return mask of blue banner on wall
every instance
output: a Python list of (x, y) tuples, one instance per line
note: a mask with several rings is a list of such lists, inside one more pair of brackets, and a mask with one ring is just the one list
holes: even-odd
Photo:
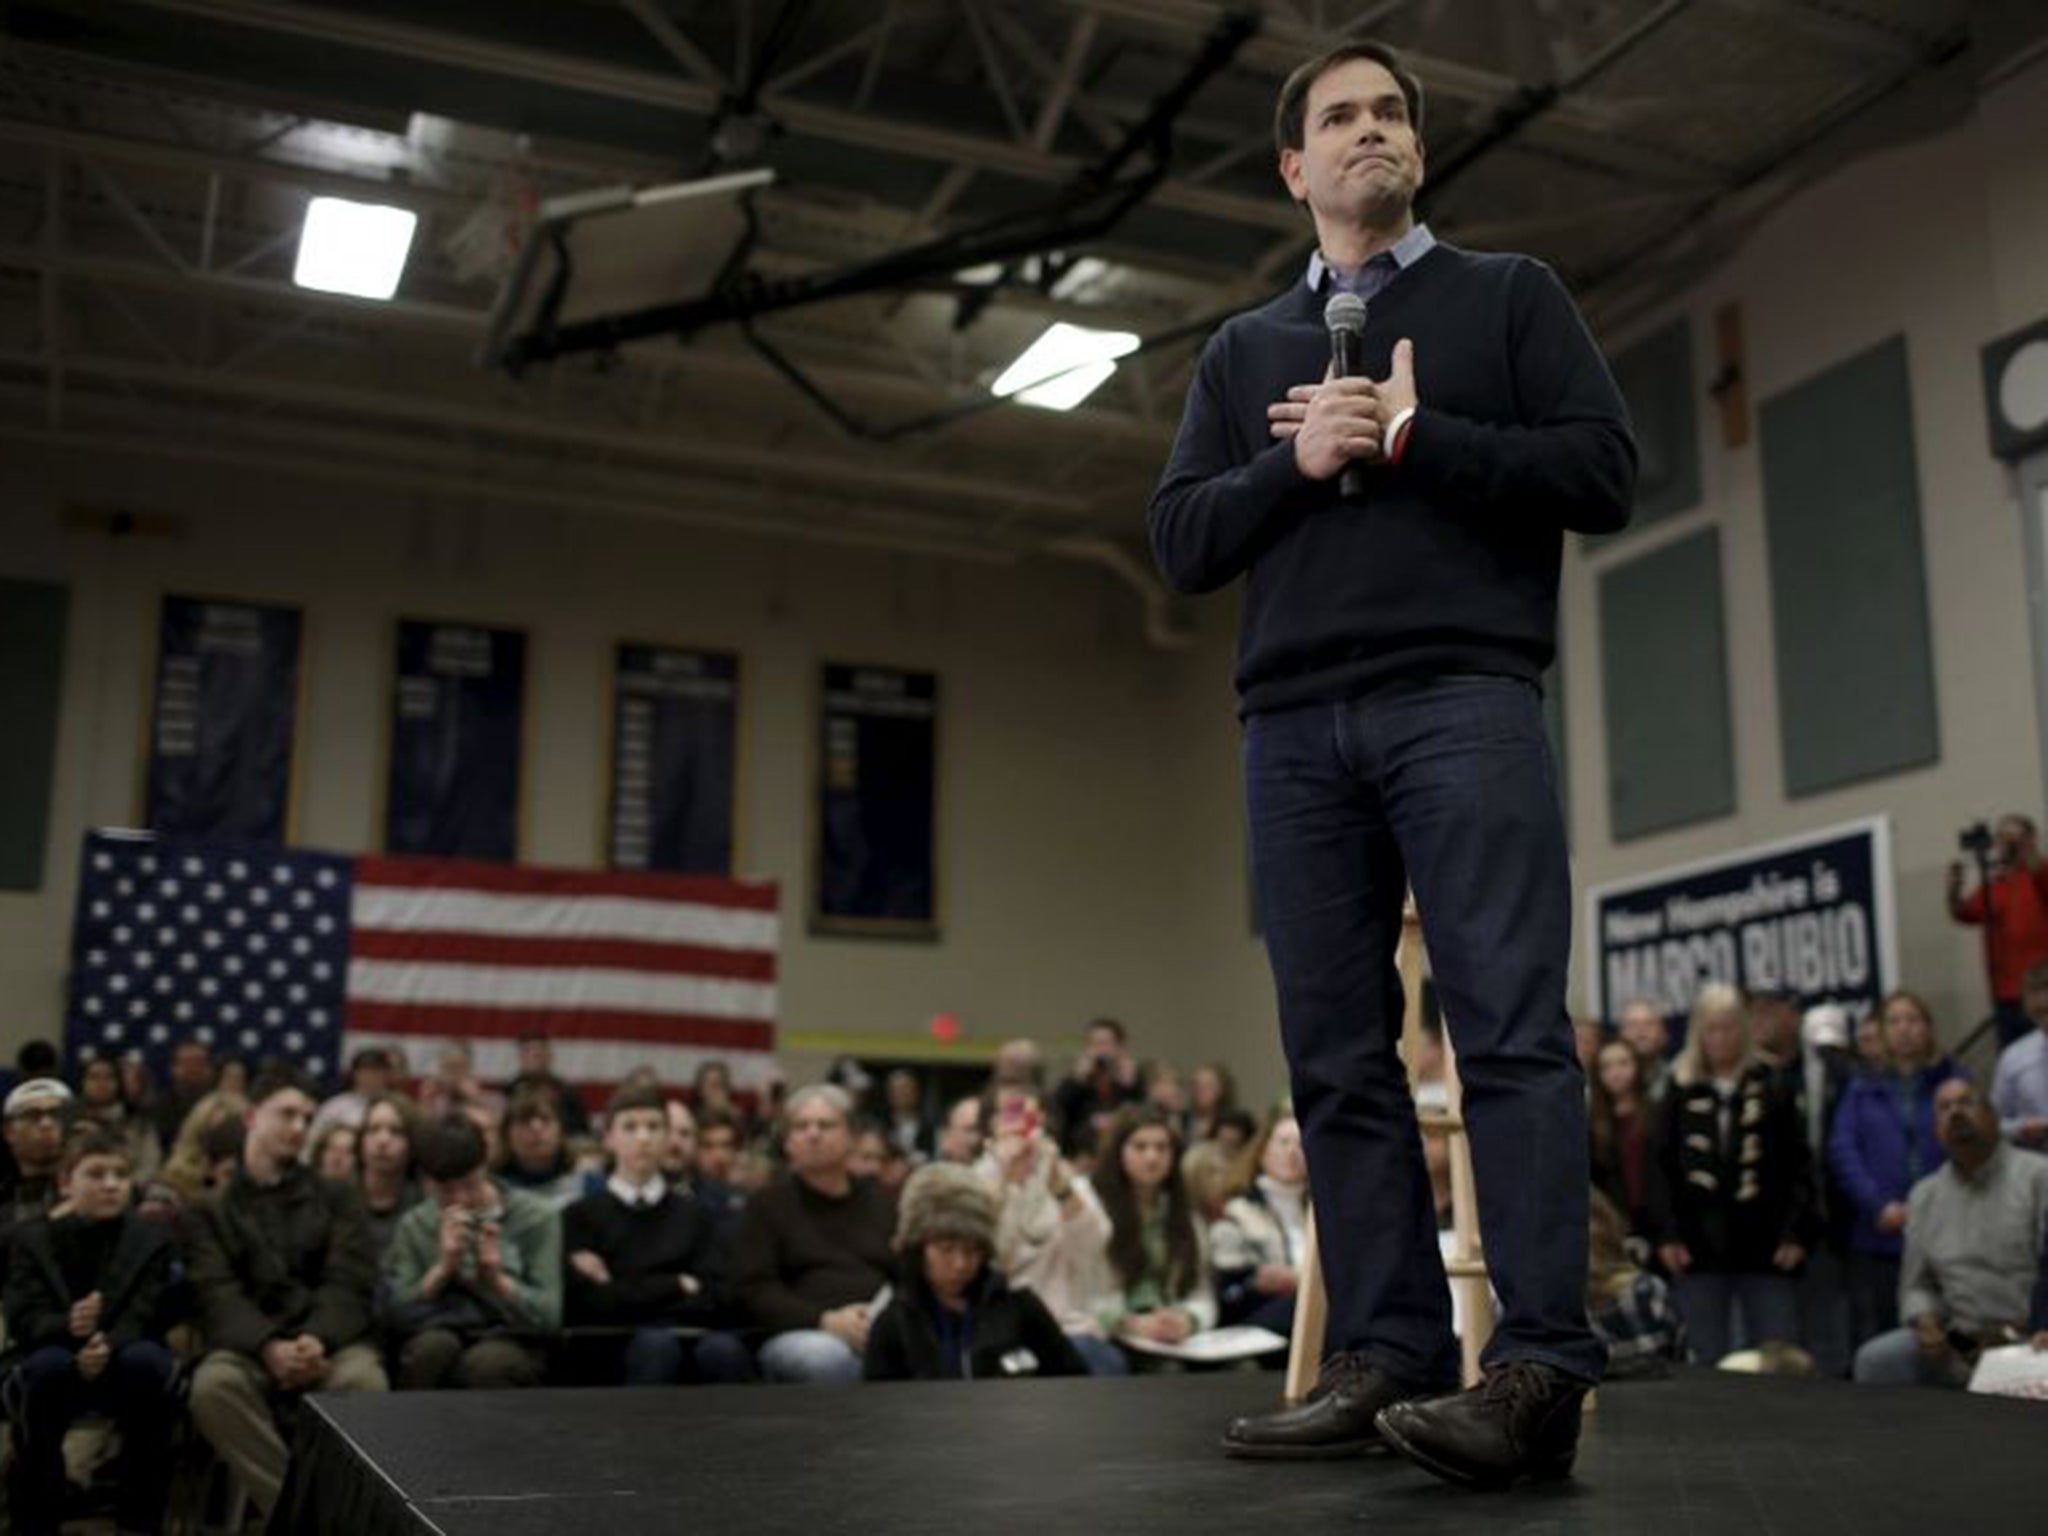
[(401, 619), (398, 632), (385, 834), (385, 851), (504, 860), (516, 859), (521, 765), (525, 636), (517, 631)]
[(615, 650), (613, 690), (613, 751), (607, 848), (611, 867), (722, 875), (732, 873), (740, 659), (732, 654), (623, 642)]
[(144, 820), (150, 830), (279, 844), (288, 836), (300, 672), (301, 612), (293, 608), (169, 595), (163, 600), (152, 702)]
[(1588, 894), (1588, 982), (1592, 1012), (1610, 1024), (1634, 998), (1650, 998), (1675, 1025), (1681, 1025), (1700, 987), (1710, 981), (1789, 992), (1803, 1008), (1835, 1002), (1859, 1020), (1897, 983), (1897, 947), (1888, 818), (1878, 817), (1717, 859), (1597, 888)]
[(819, 745), (818, 826), (813, 921), (819, 929), (925, 938), (937, 937), (936, 811), (937, 679), (933, 674), (829, 664), (824, 667)]

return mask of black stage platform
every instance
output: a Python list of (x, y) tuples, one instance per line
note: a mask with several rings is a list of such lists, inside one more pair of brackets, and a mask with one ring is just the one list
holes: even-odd
[(2048, 1406), (1908, 1389), (1870, 1389), (1693, 1372), (1670, 1381), (1608, 1386), (1589, 1425), (1574, 1483), (1503, 1495), (1456, 1491), (1387, 1457), (1314, 1465), (1245, 1464), (1220, 1457), (1215, 1436), (1227, 1416), (1274, 1402), (1278, 1377), (1240, 1374), (1046, 1382), (876, 1385), (847, 1390), (760, 1387), (333, 1397), (315, 1402), (274, 1528), (371, 1536), (405, 1531), (520, 1536), (541, 1532), (922, 1533), (1227, 1533), (1270, 1536), (1362, 1527), (1409, 1533), (1605, 1532), (1681, 1536), (1760, 1532), (1876, 1536), (2041, 1530), (2048, 1518)]

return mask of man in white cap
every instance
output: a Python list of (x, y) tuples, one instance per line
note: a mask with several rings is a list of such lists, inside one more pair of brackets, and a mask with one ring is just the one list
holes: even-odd
[(59, 1166), (73, 1095), (66, 1085), (54, 1078), (36, 1078), (21, 1083), (9, 1093), (0, 1109), (10, 1165), (0, 1177), (0, 1274), (4, 1274), (15, 1225), (42, 1217), (58, 1200)]

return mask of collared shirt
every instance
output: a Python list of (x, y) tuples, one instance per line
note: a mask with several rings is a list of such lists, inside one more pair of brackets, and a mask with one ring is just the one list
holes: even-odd
[(656, 1205), (664, 1199), (668, 1189), (667, 1180), (658, 1172), (644, 1184), (635, 1185), (619, 1174), (614, 1173), (607, 1180), (607, 1187), (613, 1195), (629, 1208)]
[(2017, 1135), (2024, 1121), (2031, 1118), (2048, 1118), (2048, 1032), (2038, 1029), (2004, 1049), (1998, 1060), (1994, 1077), (1992, 1100), (2001, 1121), (2002, 1132), (2009, 1138)]
[(1417, 223), (1391, 247), (1374, 255), (1360, 268), (1351, 272), (1326, 261), (1319, 250), (1311, 255), (1305, 279), (1310, 289), (1319, 293), (1327, 291), (1348, 291), (1369, 302), (1397, 276), (1433, 249), (1437, 242), (1426, 224)]
[(1899, 1296), (1900, 1318), (1909, 1320), (1931, 1310), (1945, 1322), (1971, 1329), (2028, 1320), (2048, 1221), (2048, 1156), (2002, 1145), (1973, 1177), (1966, 1177), (1951, 1163), (1914, 1185), (1909, 1201)]

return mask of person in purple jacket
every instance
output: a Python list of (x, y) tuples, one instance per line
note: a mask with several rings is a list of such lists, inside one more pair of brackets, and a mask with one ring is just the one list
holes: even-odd
[(1828, 1159), (1836, 1181), (1854, 1205), (1854, 1222), (1849, 1236), (1852, 1348), (1898, 1326), (1898, 1294), (1908, 1194), (1916, 1182), (1942, 1166), (1945, 1156), (1936, 1134), (1934, 1098), (1942, 1083), (1963, 1074), (1940, 1046), (1931, 1012), (1923, 1000), (1909, 991), (1895, 991), (1878, 1008), (1889, 1069), (1860, 1074), (1845, 1090), (1829, 1138)]

